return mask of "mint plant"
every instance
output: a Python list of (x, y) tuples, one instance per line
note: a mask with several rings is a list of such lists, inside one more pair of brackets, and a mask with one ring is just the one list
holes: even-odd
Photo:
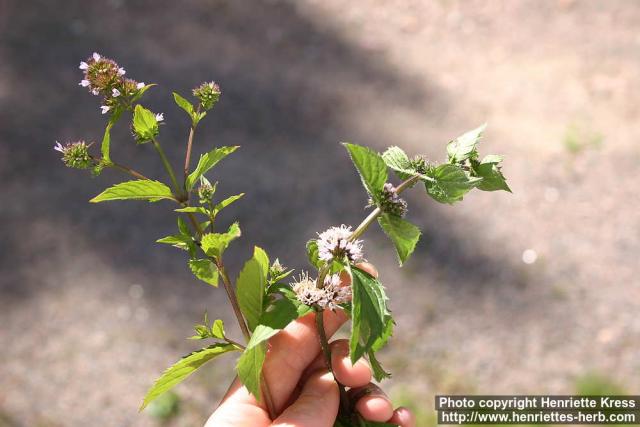
[[(236, 146), (217, 147), (201, 154), (193, 170), (190, 165), (198, 123), (220, 102), (221, 90), (215, 82), (204, 83), (194, 89), (192, 101), (174, 92), (175, 104), (186, 113), (190, 120), (182, 170), (178, 174), (160, 144), (161, 129), (164, 125), (164, 114), (151, 111), (140, 103), (143, 96), (153, 85), (126, 78), (126, 71), (114, 61), (95, 53), (80, 65), (83, 75), (80, 85), (102, 100), (99, 110), (108, 118), (98, 153), (97, 144), (80, 141), (54, 145), (65, 165), (71, 168), (90, 170), (95, 176), (106, 169), (114, 169), (133, 178), (108, 188), (90, 200), (94, 203), (118, 200), (170, 201), (177, 218), (177, 230), (156, 242), (176, 247), (186, 253), (188, 267), (197, 279), (213, 287), (223, 286), (242, 333), (243, 337), (230, 337), (221, 319), (210, 321), (206, 313), (202, 323), (196, 325), (193, 340), (207, 341), (207, 345), (185, 356), (163, 373), (144, 397), (141, 409), (185, 379), (206, 363), (226, 353), (239, 353), (235, 371), (245, 387), (259, 400), (263, 400), (273, 419), (277, 415), (262, 370), (267, 353), (267, 341), (294, 320), (315, 311), (317, 331), (327, 366), (331, 370), (331, 355), (322, 320), (325, 310), (344, 310), (351, 319), (350, 358), (353, 363), (363, 357), (368, 359), (377, 382), (390, 376), (376, 356), (393, 335), (394, 323), (383, 284), (358, 266), (365, 258), (362, 234), (376, 221), (394, 245), (400, 266), (405, 263), (414, 250), (421, 234), (419, 228), (405, 219), (409, 204), (399, 196), (406, 190), (417, 187), (436, 202), (450, 204), (461, 201), (472, 188), (484, 191), (510, 190), (501, 171), (502, 156), (490, 155), (480, 158), (477, 147), (486, 126), (480, 126), (449, 142), (445, 161), (441, 163), (430, 162), (422, 156), (409, 157), (400, 147), (392, 146), (381, 154), (367, 147), (350, 143), (343, 144), (355, 167), (368, 196), (370, 212), (357, 227), (338, 225), (319, 233), (305, 244), (311, 271), (301, 271), (296, 276), (276, 259), (272, 262), (266, 251), (256, 246), (234, 282), (224, 264), (224, 254), (230, 244), (241, 236), (241, 226), (236, 222), (226, 229), (219, 228), (215, 220), (226, 207), (242, 198), (243, 194), (218, 197), (218, 182), (211, 183), (206, 176), (221, 161), (236, 150)], [(151, 179), (136, 170), (113, 159), (111, 155), (111, 130), (119, 122), (126, 122), (130, 127), (135, 143), (153, 147), (167, 173), (168, 183)], [(342, 398), (337, 426), (390, 425), (365, 421), (353, 411), (343, 386), (339, 384)], [(342, 285), (341, 274), (350, 276), (350, 285)], [(390, 183), (389, 170), (398, 178), (399, 184)]]

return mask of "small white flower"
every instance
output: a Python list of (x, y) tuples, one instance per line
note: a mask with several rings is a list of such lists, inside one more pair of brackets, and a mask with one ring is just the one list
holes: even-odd
[(110, 106), (106, 106), (102, 105), (104, 106), (100, 106), (102, 114), (106, 114), (111, 108)]
[(98, 61), (102, 58), (101, 57), (98, 53), (94, 52), (92, 56), (92, 57), (94, 61)]
[(86, 62), (82, 61), (81, 60), (79, 67), (79, 69), (83, 70), (87, 70), (88, 68), (88, 64)]
[(92, 89), (91, 93), (96, 96), (99, 95), (99, 90), (97, 88), (93, 88), (95, 89)]
[(156, 120), (158, 123), (164, 121), (164, 118), (163, 113), (159, 113), (155, 115)]
[(336, 310), (340, 304), (348, 302), (351, 298), (351, 286), (342, 286), (339, 274), (327, 275), (324, 280), (324, 284), (323, 288), (317, 288), (315, 280), (310, 278), (307, 272), (302, 272), (298, 280), (291, 284), (293, 290), (296, 294), (297, 299), (304, 304), (310, 306), (316, 305), (324, 309)]
[(59, 152), (64, 153), (64, 148), (57, 140), (56, 143), (54, 146), (54, 150), (58, 151)]
[(335, 258), (340, 259), (346, 255), (351, 262), (357, 262), (363, 260), (362, 244), (361, 240), (349, 241), (352, 233), (351, 228), (345, 225), (339, 227), (332, 227), (318, 235), (317, 243), (318, 247), (318, 255), (321, 260), (329, 262)]
[(118, 75), (121, 76), (125, 75), (126, 74), (126, 70), (124, 68), (120, 67), (117, 72)]
[(137, 83), (136, 87), (137, 89), (141, 89), (145, 87), (145, 83), (144, 82), (141, 82)]
[(89, 80), (84, 79), (80, 81), (79, 85), (83, 87), (88, 87), (90, 84)]
[(117, 97), (121, 94), (119, 90), (115, 88), (113, 88), (112, 91), (112, 95), (113, 97)]

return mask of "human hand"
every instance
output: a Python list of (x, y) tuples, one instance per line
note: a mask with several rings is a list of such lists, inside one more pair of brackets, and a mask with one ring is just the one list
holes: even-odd
[[(311, 313), (290, 324), (269, 341), (269, 347), (263, 369), (264, 377), (269, 388), (278, 417), (272, 421), (263, 402), (258, 402), (237, 379), (233, 382), (221, 403), (206, 423), (205, 427), (293, 427), (332, 427), (337, 416), (340, 402), (339, 390), (334, 378), (350, 389), (349, 394), (352, 401), (356, 401), (355, 408), (363, 418), (372, 421), (394, 423), (403, 427), (415, 427), (415, 419), (411, 412), (405, 408), (394, 409), (389, 399), (380, 388), (370, 382), (372, 376), (371, 369), (366, 360), (362, 359), (352, 365), (349, 358), (348, 340), (337, 340), (331, 343), (333, 376), (326, 368), (315, 326), (315, 313)], [(339, 310), (324, 312), (324, 327), (328, 337), (332, 336), (348, 318)], [(371, 264), (363, 263), (358, 266), (377, 278), (377, 271)]]

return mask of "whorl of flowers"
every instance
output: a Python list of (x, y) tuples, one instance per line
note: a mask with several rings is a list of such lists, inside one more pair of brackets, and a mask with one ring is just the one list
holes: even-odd
[(324, 285), (321, 289), (316, 287), (316, 281), (310, 278), (305, 271), (300, 276), (298, 280), (292, 283), (292, 288), (295, 293), (298, 300), (302, 303), (309, 306), (317, 306), (323, 309), (336, 310), (340, 304), (350, 301), (351, 295), (351, 286), (342, 286), (339, 274), (327, 275), (324, 280)]
[(201, 203), (209, 203), (213, 197), (215, 193), (216, 189), (216, 185), (212, 185), (206, 178), (202, 177), (200, 179), (200, 185), (198, 188), (198, 195)]
[(65, 144), (64, 146), (57, 141), (53, 149), (63, 154), (62, 155), (62, 160), (67, 167), (79, 169), (87, 169), (94, 166), (94, 161), (88, 151), (91, 144), (87, 145), (84, 141), (80, 141), (76, 142), (70, 142)]
[(145, 83), (123, 77), (126, 73), (125, 69), (119, 66), (116, 62), (97, 53), (93, 53), (87, 60), (80, 63), (79, 69), (83, 71), (84, 76), (79, 85), (88, 89), (90, 93), (96, 96), (102, 95), (104, 98), (103, 105), (100, 106), (103, 115), (112, 110), (117, 106), (121, 105), (140, 93), (145, 87)]
[(334, 259), (342, 259), (346, 256), (350, 262), (358, 262), (363, 260), (362, 241), (358, 240), (349, 241), (352, 233), (351, 228), (345, 225), (338, 227), (332, 227), (325, 231), (318, 234), (317, 244), (318, 248), (318, 255), (319, 259), (328, 262)]
[(390, 183), (385, 183), (382, 190), (380, 200), (380, 207), (382, 211), (390, 214), (402, 217), (406, 214), (408, 208), (407, 203), (404, 199), (400, 198), (397, 193), (397, 189)]
[(193, 95), (200, 100), (200, 104), (204, 110), (210, 110), (215, 104), (219, 99), (221, 92), (219, 86), (214, 82), (205, 82), (198, 87), (193, 90)]

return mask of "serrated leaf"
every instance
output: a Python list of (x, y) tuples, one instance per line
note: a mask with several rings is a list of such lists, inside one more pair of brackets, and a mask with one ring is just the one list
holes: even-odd
[(219, 286), (218, 285), (218, 278), (219, 276), (217, 268), (211, 260), (207, 259), (192, 259), (188, 262), (191, 270), (194, 275), (199, 279), (215, 287)]
[(133, 129), (137, 142), (142, 143), (151, 140), (157, 136), (159, 132), (159, 126), (155, 114), (138, 103), (134, 109), (133, 124)]
[(474, 158), (477, 157), (476, 145), (479, 142), (486, 127), (486, 123), (479, 127), (465, 133), (452, 141), (449, 142), (447, 146), (447, 151), (450, 163), (458, 163), (470, 158)]
[(393, 242), (398, 258), (400, 265), (403, 265), (414, 250), (421, 234), (419, 228), (407, 221), (397, 216), (384, 213), (377, 219), (385, 233)]
[(194, 185), (200, 177), (210, 170), (213, 167), (221, 160), (236, 150), (239, 146), (226, 146), (222, 147), (216, 148), (205, 154), (201, 155), (198, 163), (194, 171), (187, 176), (186, 185), (188, 191), (192, 190)]
[(381, 156), (376, 152), (366, 147), (349, 143), (343, 143), (349, 154), (360, 176), (364, 186), (372, 198), (377, 202), (379, 198), (379, 194), (382, 190), (384, 185), (388, 179), (387, 168), (385, 163)]
[(462, 200), (464, 195), (473, 188), (479, 184), (482, 178), (468, 176), (460, 166), (451, 164), (443, 164), (433, 168), (428, 175), (436, 181), (426, 181), (425, 186), (428, 194), (435, 200), (441, 203), (453, 204), (454, 202)]
[(201, 245), (202, 249), (207, 255), (215, 258), (219, 258), (227, 248), (231, 241), (239, 237), (241, 233), (238, 223), (236, 222), (231, 225), (226, 233), (207, 233), (202, 236), (201, 241)]
[(260, 248), (255, 246), (253, 257), (245, 263), (239, 275), (236, 283), (238, 303), (250, 330), (253, 330), (258, 324), (263, 309), (269, 263), (267, 254)]
[(383, 160), (388, 167), (396, 172), (399, 178), (406, 179), (412, 175), (418, 174), (405, 152), (400, 148), (396, 146), (391, 146), (382, 155)]
[(213, 212), (218, 213), (223, 209), (241, 198), (246, 194), (244, 193), (240, 193), (240, 194), (232, 196), (229, 197), (216, 204), (214, 207)]
[(152, 202), (164, 199), (168, 199), (175, 200), (170, 188), (161, 182), (150, 180), (133, 180), (117, 184), (105, 190), (89, 201), (93, 203), (116, 200), (147, 200)]
[(144, 409), (148, 404), (160, 395), (186, 379), (190, 375), (207, 362), (220, 355), (229, 352), (239, 350), (235, 345), (224, 343), (217, 343), (210, 346), (191, 353), (183, 358), (165, 371), (159, 379), (158, 379), (147, 393), (141, 406), (140, 410)]
[(374, 379), (379, 382), (387, 378), (391, 378), (391, 374), (385, 370), (377, 359), (373, 351), (368, 351), (368, 357)]
[(385, 335), (389, 313), (386, 304), (387, 299), (383, 287), (379, 281), (367, 273), (351, 265), (350, 272), (352, 279), (352, 328), (350, 340), (350, 358), (354, 364), (358, 359), (371, 350), (377, 340)]
[(220, 319), (216, 319), (212, 325), (211, 328), (211, 332), (214, 337), (220, 339), (224, 339), (225, 337), (224, 322)]
[(173, 91), (173, 95), (175, 103), (187, 113), (192, 120), (196, 120), (194, 118), (194, 108), (192, 104), (186, 99), (177, 93)]
[(477, 188), (483, 191), (495, 191), (502, 190), (511, 192), (511, 190), (506, 182), (506, 179), (502, 173), (499, 164), (503, 159), (503, 157), (498, 155), (486, 155), (479, 164), (473, 164), (475, 173), (483, 179), (477, 186)]

